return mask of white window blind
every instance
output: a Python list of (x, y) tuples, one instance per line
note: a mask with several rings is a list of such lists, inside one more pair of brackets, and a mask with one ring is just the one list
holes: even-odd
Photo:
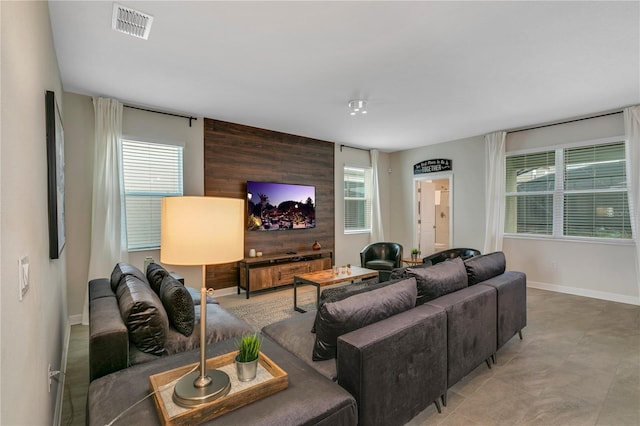
[(357, 232), (370, 232), (371, 228), (371, 169), (344, 166), (344, 233)]
[(127, 140), (122, 140), (122, 156), (125, 199), (127, 237), (129, 250), (135, 250), (159, 248), (160, 242), (161, 198), (169, 196), (183, 196), (183, 150), (182, 146), (158, 144)]
[(553, 151), (506, 157), (506, 177), (505, 232), (516, 233), (538, 234), (551, 235), (553, 230), (553, 195), (555, 187), (555, 155)]
[(625, 142), (602, 143), (527, 154), (509, 156), (506, 160), (506, 192), (505, 233), (548, 235), (552, 236), (630, 239), (631, 235), (626, 178)]
[(621, 142), (604, 145), (595, 145), (571, 149), (567, 149), (564, 154), (564, 166), (565, 170), (564, 183), (564, 235), (571, 236), (599, 237), (608, 238), (631, 238), (630, 220), (628, 206), (626, 178), (625, 145)]

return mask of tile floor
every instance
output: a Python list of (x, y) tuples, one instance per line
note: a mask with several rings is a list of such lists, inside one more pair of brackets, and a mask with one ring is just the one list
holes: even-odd
[[(409, 425), (609, 425), (613, 426), (640, 425), (640, 306), (636, 306), (534, 289), (528, 289), (528, 326), (523, 330), (524, 341), (514, 337), (497, 353), (497, 364), (490, 370), (484, 363), (449, 390), (447, 406), (440, 415), (432, 405), (410, 421)], [(85, 421), (86, 392), (88, 379), (88, 326), (73, 326), (69, 351), (62, 425), (83, 425)], [(260, 297), (251, 297), (255, 302), (259, 304)]]

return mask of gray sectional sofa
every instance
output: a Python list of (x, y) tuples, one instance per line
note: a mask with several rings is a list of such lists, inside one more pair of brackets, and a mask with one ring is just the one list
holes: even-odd
[[(491, 369), (491, 359), (502, 345), (526, 326), (526, 277), (522, 272), (506, 271), (504, 253), (497, 252), (464, 260), (457, 258), (432, 266), (426, 265), (394, 269), (391, 282), (368, 286), (369, 291), (356, 287), (352, 294), (347, 286), (341, 294), (321, 300), (318, 311), (299, 315), (263, 328), (263, 333), (304, 361), (326, 377), (337, 382), (356, 398), (359, 424), (403, 424), (434, 402), (440, 412), (438, 398), (446, 405), (448, 389), (484, 361)], [(399, 295), (406, 291), (407, 283), (416, 287), (416, 306), (399, 313), (392, 307)], [(315, 356), (319, 340), (326, 340), (327, 334), (336, 339), (335, 358), (320, 360)], [(336, 324), (348, 323), (356, 317), (362, 324), (353, 323), (330, 335)], [(377, 308), (372, 309), (372, 300), (379, 300)], [(329, 321), (328, 332), (322, 324)]]
[[(405, 423), (434, 402), (439, 412), (441, 399), (446, 406), (448, 389), (484, 361), (490, 369), (497, 350), (526, 326), (526, 276), (521, 272), (505, 271), (506, 261), (501, 251), (465, 260), (458, 258), (437, 264), (394, 269), (391, 281), (339, 287), (323, 292), (318, 309), (263, 327), (263, 351), (289, 374), (289, 387), (281, 392), (220, 417), (206, 424), (241, 424), (399, 425)], [(121, 370), (92, 381), (88, 393), (88, 425), (103, 424), (147, 394), (149, 375), (197, 360), (198, 350), (190, 350), (125, 368), (130, 362), (107, 347), (114, 343), (123, 351), (131, 337), (121, 319), (116, 297), (106, 287), (113, 279), (93, 283), (91, 321), (111, 323), (104, 337), (92, 326), (90, 347), (108, 351), (98, 357), (107, 360), (118, 357)], [(122, 424), (160, 424), (152, 400), (147, 399), (127, 412)], [(212, 321), (217, 329), (227, 315), (230, 327), (226, 334), (243, 334), (246, 324), (229, 314), (218, 312)], [(208, 346), (208, 356), (230, 352), (234, 347), (234, 339), (226, 335), (217, 335), (222, 340)], [(106, 374), (106, 365), (92, 366), (93, 370)]]

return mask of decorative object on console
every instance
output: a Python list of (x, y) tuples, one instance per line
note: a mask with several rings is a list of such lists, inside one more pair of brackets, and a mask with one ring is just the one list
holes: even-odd
[(207, 370), (206, 359), (206, 265), (220, 264), (234, 262), (244, 257), (243, 200), (237, 199), (210, 197), (168, 197), (162, 199), (161, 233), (161, 262), (174, 265), (202, 265), (202, 276), (200, 320), (200, 364), (198, 370), (188, 374), (179, 380), (174, 389), (173, 400), (179, 405), (185, 407), (199, 406), (214, 400), (227, 394), (230, 388), (230, 380), (227, 374), (219, 370)]
[(312, 249), (314, 250), (319, 250), (321, 249), (321, 245), (317, 240), (313, 242)]
[(257, 332), (251, 335), (244, 335), (236, 344), (238, 349), (238, 353), (235, 358), (236, 368), (238, 380), (245, 382), (255, 379), (257, 372), (258, 361), (260, 353), (260, 348), (262, 342)]

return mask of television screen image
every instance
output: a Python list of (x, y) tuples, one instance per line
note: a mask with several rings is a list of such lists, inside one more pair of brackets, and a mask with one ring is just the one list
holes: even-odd
[(304, 185), (247, 181), (248, 230), (265, 231), (272, 231), (315, 228), (315, 187)]

